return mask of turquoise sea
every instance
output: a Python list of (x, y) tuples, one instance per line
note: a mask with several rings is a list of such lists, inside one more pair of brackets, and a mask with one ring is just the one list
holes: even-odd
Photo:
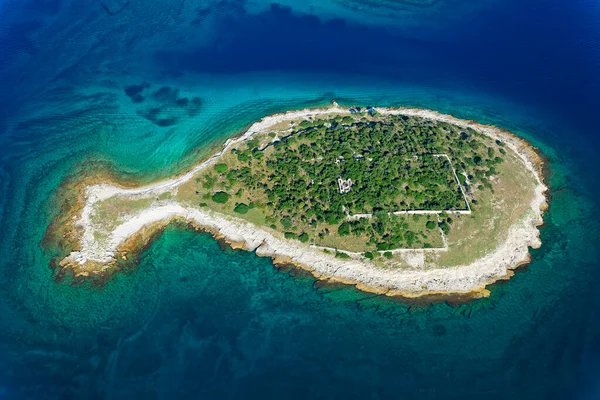
[[(600, 329), (599, 180), (600, 6), (594, 0), (281, 0), (277, 3), (257, 0), (0, 0), (0, 399), (148, 399), (311, 398), (334, 399), (600, 399)], [(534, 261), (508, 282), (492, 286), (492, 297), (465, 304), (411, 304), (358, 291), (349, 286), (325, 286), (297, 270), (275, 270), (270, 260), (248, 253), (221, 249), (209, 235), (169, 228), (143, 255), (137, 270), (119, 274), (102, 289), (55, 282), (49, 264), (52, 252), (40, 246), (46, 228), (58, 210), (54, 197), (62, 181), (101, 160), (125, 178), (146, 182), (186, 170), (233, 134), (268, 113), (329, 104), (332, 98), (345, 105), (417, 106), (500, 126), (527, 138), (546, 155), (551, 205), (541, 232), (543, 247), (531, 251)]]

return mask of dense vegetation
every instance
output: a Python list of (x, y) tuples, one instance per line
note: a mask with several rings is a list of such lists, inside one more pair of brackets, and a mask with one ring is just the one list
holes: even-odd
[[(496, 173), (496, 166), (503, 161), (503, 143), (484, 143), (482, 135), (473, 130), (464, 130), (449, 124), (402, 116), (374, 116), (361, 115), (302, 121), (282, 138), (271, 133), (261, 145), (261, 138), (256, 137), (240, 145), (202, 181), (202, 188), (211, 190), (213, 201), (223, 204), (232, 196), (246, 196), (253, 204), (235, 203), (234, 212), (245, 215), (254, 207), (264, 212), (266, 224), (285, 233), (286, 237), (305, 241), (322, 239), (329, 235), (362, 237), (370, 249), (386, 250), (402, 247), (431, 247), (427, 233), (435, 231), (449, 232), (452, 219), (446, 215), (424, 217), (417, 230), (403, 220), (388, 213), (403, 210), (463, 210), (467, 208), (457, 178), (473, 202), (477, 190), (492, 189), (489, 178)], [(353, 181), (350, 190), (344, 194), (339, 191), (337, 178)], [(373, 214), (370, 218), (347, 220), (353, 214)]]

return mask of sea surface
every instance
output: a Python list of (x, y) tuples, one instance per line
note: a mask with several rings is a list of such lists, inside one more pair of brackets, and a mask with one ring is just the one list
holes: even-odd
[[(0, 0), (0, 399), (311, 399), (600, 399), (600, 200), (600, 126), (600, 4), (594, 0), (269, 0)], [(541, 234), (543, 246), (531, 252), (534, 261), (509, 281), (491, 286), (491, 297), (466, 304), (410, 304), (358, 291), (352, 287), (323, 285), (296, 270), (277, 270), (268, 259), (245, 252), (223, 250), (212, 237), (171, 227), (143, 254), (138, 267), (113, 279), (103, 289), (55, 282), (49, 262), (54, 253), (40, 244), (47, 226), (58, 211), (56, 192), (66, 178), (102, 165), (129, 180), (147, 182), (182, 172), (263, 115), (302, 107), (327, 105), (334, 99), (343, 105), (417, 106), (500, 126), (527, 138), (546, 155), (550, 205)]]

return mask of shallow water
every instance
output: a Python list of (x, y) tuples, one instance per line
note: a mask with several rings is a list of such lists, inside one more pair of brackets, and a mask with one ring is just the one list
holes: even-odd
[[(0, 2), (0, 260), (1, 293), (0, 310), (0, 398), (252, 398), (256, 397), (439, 398), (595, 398), (599, 395), (600, 299), (594, 289), (600, 281), (598, 246), (598, 132), (597, 128), (600, 8), (591, 1), (484, 1), (475, 6), (454, 0), (423, 2), (430, 8), (399, 1), (383, 12), (367, 1), (305, 2), (287, 0), (279, 7), (260, 1), (159, 1), (81, 0), (25, 1), (7, 0)], [(494, 285), (491, 297), (464, 305), (412, 305), (360, 292), (350, 287), (322, 286), (298, 271), (280, 271), (254, 254), (221, 250), (210, 236), (170, 228), (148, 249), (135, 271), (119, 275), (102, 290), (54, 283), (48, 264), (51, 254), (38, 245), (57, 210), (52, 198), (63, 179), (92, 161), (104, 160), (125, 176), (145, 182), (182, 171), (210, 152), (213, 147), (263, 115), (294, 108), (327, 104), (334, 98), (343, 104), (418, 106), (501, 126), (530, 139), (548, 158), (551, 207), (541, 232), (543, 247), (532, 251), (533, 262), (507, 283)], [(145, 84), (142, 102), (125, 94), (127, 86)], [(199, 110), (189, 105), (195, 96), (203, 100)]]

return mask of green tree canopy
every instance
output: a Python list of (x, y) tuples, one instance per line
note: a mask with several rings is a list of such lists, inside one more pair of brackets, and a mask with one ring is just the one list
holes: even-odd
[(220, 191), (213, 194), (212, 199), (214, 202), (222, 204), (226, 203), (229, 199), (229, 195), (226, 192)]
[(244, 203), (239, 203), (235, 206), (234, 211), (234, 212), (242, 214), (247, 214), (250, 208), (250, 207)]
[(228, 165), (224, 163), (219, 163), (214, 166), (214, 169), (219, 173), (223, 173), (227, 171), (228, 169)]

